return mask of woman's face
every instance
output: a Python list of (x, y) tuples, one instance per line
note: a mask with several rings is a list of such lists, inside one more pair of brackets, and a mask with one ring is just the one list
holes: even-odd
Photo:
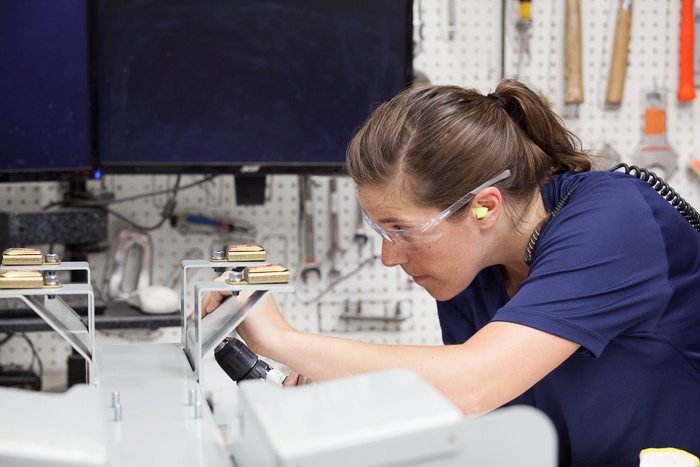
[[(437, 300), (448, 300), (464, 290), (483, 267), (484, 253), (479, 247), (479, 230), (469, 215), (460, 221), (448, 219), (438, 224), (442, 234), (438, 240), (432, 243), (418, 247), (415, 251), (408, 251), (382, 237), (382, 261), (385, 266), (400, 266), (419, 285), (423, 287)], [(385, 187), (360, 187), (358, 191), (358, 198), (367, 216), (380, 227), (387, 229), (401, 229), (421, 226), (440, 212), (435, 208), (419, 207), (408, 203), (393, 190)]]

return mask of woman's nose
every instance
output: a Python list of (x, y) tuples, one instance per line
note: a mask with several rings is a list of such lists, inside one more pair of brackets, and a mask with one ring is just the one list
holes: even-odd
[(406, 252), (396, 244), (387, 240), (386, 238), (382, 238), (382, 262), (384, 266), (390, 267), (402, 264), (407, 262)]

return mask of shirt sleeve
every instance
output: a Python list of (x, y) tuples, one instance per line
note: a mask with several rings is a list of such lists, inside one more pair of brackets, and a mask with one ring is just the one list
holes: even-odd
[(568, 204), (545, 226), (534, 252), (534, 260), (529, 275), (513, 298), (495, 314), (494, 320), (512, 322), (532, 327), (564, 338), (580, 344), (597, 358), (614, 337), (624, 333), (650, 333), (668, 303), (671, 293), (667, 278), (668, 267), (663, 236), (650, 207), (636, 185), (627, 180), (616, 180), (600, 177), (574, 192)]

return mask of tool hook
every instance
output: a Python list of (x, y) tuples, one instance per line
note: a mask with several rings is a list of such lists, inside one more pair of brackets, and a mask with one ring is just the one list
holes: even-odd
[(314, 224), (312, 198), (312, 183), (309, 175), (300, 175), (300, 210), (304, 241), (304, 253), (306, 257), (306, 262), (301, 271), (300, 276), (303, 282), (307, 284), (309, 274), (314, 273), (319, 280), (321, 277), (321, 270), (315, 258)]

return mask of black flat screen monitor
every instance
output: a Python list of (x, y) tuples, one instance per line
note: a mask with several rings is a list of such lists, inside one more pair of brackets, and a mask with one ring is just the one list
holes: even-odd
[(346, 147), (354, 131), (368, 116), (372, 108), (396, 95), (412, 77), (412, 1), (406, 0), (103, 0), (98, 3), (96, 30), (96, 54), (98, 85), (100, 162), (104, 173), (335, 173), (343, 166)]
[(83, 180), (92, 176), (92, 168), (95, 167), (90, 93), (88, 0), (1, 0), (0, 5), (0, 181), (11, 182), (47, 180)]

